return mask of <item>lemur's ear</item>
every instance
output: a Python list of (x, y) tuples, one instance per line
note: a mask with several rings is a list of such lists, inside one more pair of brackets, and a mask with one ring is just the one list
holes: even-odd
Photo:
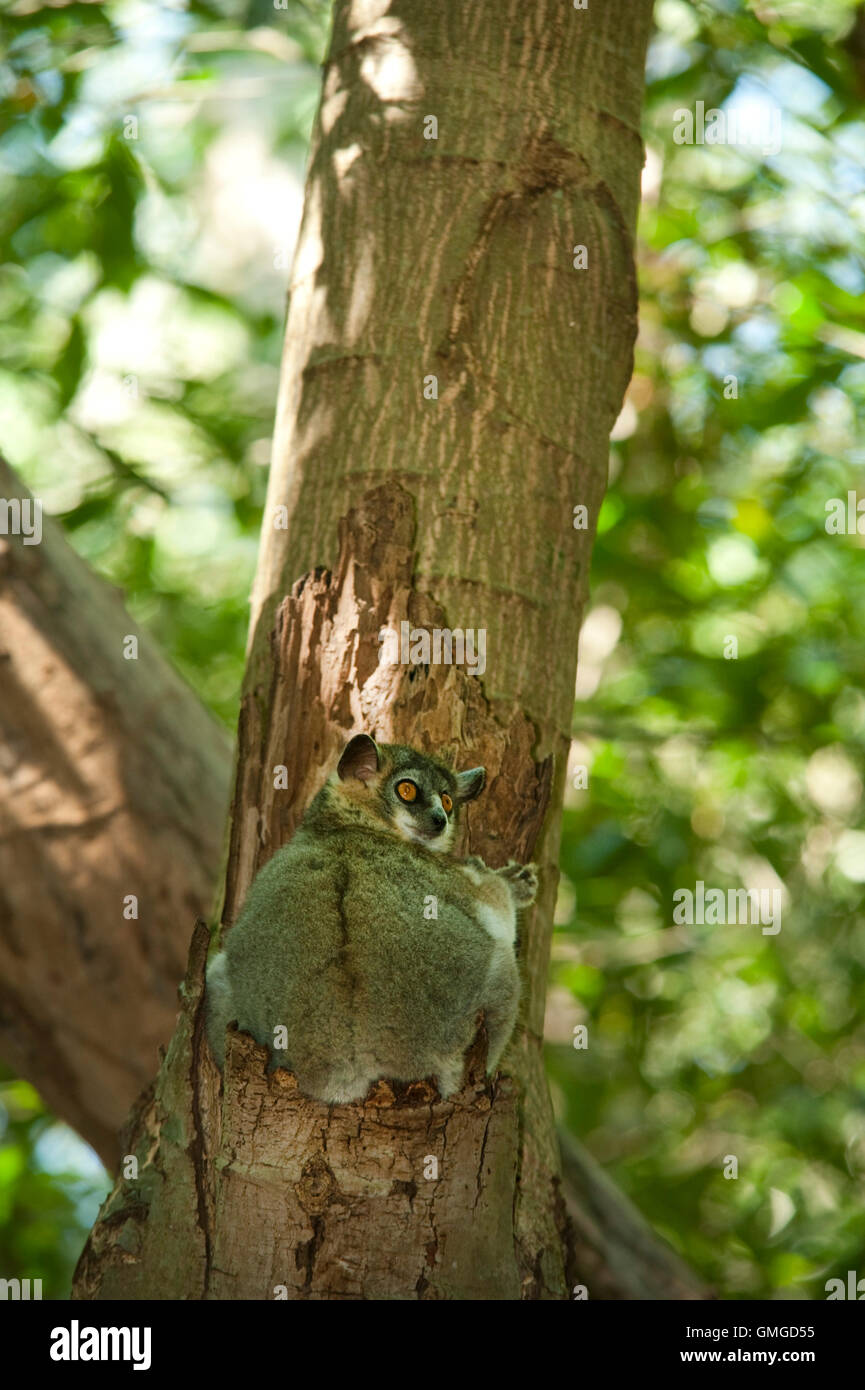
[(340, 758), (337, 769), (340, 780), (355, 778), (366, 783), (378, 772), (380, 764), (379, 750), (373, 739), (367, 734), (357, 734), (348, 742)]
[(456, 801), (462, 803), (472, 800), (477, 797), (484, 788), (486, 776), (485, 768), (481, 766), (456, 774)]

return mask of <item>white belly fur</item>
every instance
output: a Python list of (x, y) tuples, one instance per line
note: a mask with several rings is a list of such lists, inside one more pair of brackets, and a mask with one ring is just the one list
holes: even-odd
[(495, 905), (476, 897), (474, 911), (478, 923), (493, 939), (512, 944), (516, 937), (516, 914), (508, 886), (490, 873), (481, 871), (470, 865), (466, 865), (462, 868), (473, 884), (487, 888), (494, 884), (501, 903)]

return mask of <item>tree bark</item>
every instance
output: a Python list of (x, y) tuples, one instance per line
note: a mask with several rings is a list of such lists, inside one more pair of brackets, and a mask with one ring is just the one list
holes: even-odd
[[(207, 941), (203, 928), (194, 938), (181, 1019), (155, 1089), (140, 1105), (128, 1137), (138, 1176), (117, 1183), (83, 1254), (75, 1284), (78, 1298), (568, 1298), (574, 1251), (542, 1058), (542, 1021), (579, 628), (594, 527), (606, 479), (608, 438), (630, 374), (637, 313), (632, 241), (642, 158), (639, 119), (649, 0), (613, 0), (580, 12), (549, 0), (514, 6), (338, 1), (308, 176), (304, 219), (294, 268), (274, 457), (254, 602), (222, 920), (229, 928), (257, 869), (289, 837), (347, 734), (358, 729), (488, 767), (488, 789), (467, 817), (464, 848), (497, 866), (512, 856), (541, 865), (541, 895), (523, 939), (524, 1012), (499, 1078), (484, 1081), (482, 1034), (460, 1095), (444, 1103), (422, 1082), (402, 1089), (379, 1082), (363, 1104), (327, 1107), (302, 1097), (290, 1073), (266, 1074), (266, 1053), (243, 1034), (230, 1036), (223, 1084), (203, 1040), (202, 977)], [(456, 666), (378, 665), (380, 628), (485, 629), (488, 659), (482, 678)], [(630, 1296), (620, 1275), (607, 1270), (600, 1296)], [(438, 139), (424, 140), (425, 118), (438, 117)], [(586, 507), (588, 527), (575, 530), (576, 505)]]
[(593, 1157), (572, 1136), (560, 1134), (564, 1194), (570, 1227), (571, 1262), (575, 1275), (592, 1293), (593, 1298), (641, 1300), (706, 1300), (714, 1294), (667, 1245), (660, 1241), (646, 1220), (616, 1186)]
[[(120, 596), (77, 557), (57, 526), (44, 517), (42, 544), (25, 546), (19, 536), (0, 536), (0, 1052), (12, 1069), (35, 1084), (53, 1111), (76, 1128), (112, 1169), (119, 1155), (117, 1136), (131, 1105), (158, 1065), (158, 1048), (171, 1038), (177, 1015), (177, 987), (184, 974), (190, 916), (209, 910), (222, 855), (223, 822), (231, 776), (230, 744), (220, 728), (124, 610)], [(6, 463), (0, 459), (0, 498), (31, 497)], [(138, 636), (138, 660), (124, 660), (124, 638)], [(124, 918), (124, 898), (138, 897), (138, 919)]]

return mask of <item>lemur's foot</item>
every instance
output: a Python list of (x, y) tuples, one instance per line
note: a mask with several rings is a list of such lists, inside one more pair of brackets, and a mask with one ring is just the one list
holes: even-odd
[(497, 872), (508, 881), (515, 901), (520, 905), (525, 905), (534, 901), (538, 886), (538, 875), (535, 864), (522, 865), (515, 861), (511, 861)]

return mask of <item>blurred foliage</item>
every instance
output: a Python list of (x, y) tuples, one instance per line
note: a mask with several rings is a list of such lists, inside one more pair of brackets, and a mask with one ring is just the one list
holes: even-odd
[(3, 448), (50, 510), (60, 514), (78, 551), (125, 591), (129, 608), (152, 632), (218, 715), (233, 727), (242, 672), (249, 593), (265, 492), (289, 263), (302, 203), (303, 168), (318, 91), (330, 6), (292, 0), (284, 10), (238, 3), (174, 4), (121, 0), (114, 4), (51, 4), (22, 0), (5, 8), (0, 94), (9, 128), (0, 142), (0, 410)]
[[(105, 1176), (100, 1162), (66, 1126), (52, 1120), (32, 1086), (0, 1067), (0, 1278), (42, 1280), (42, 1298), (68, 1297), (71, 1273), (83, 1245), (83, 1235), (93, 1223), (105, 1194)], [(36, 1290), (31, 1282), (31, 1297)]]
[[(857, 95), (860, 78), (842, 43), (854, 15), (850, 5), (691, 5), (661, 0), (650, 58), (645, 130), (649, 150), (640, 227), (641, 329), (633, 381), (612, 445), (611, 478), (593, 563), (592, 606), (582, 637), (548, 1026), (548, 1054), (558, 1113), (591, 1147), (660, 1230), (726, 1297), (824, 1297), (825, 1279), (865, 1265), (865, 922), (861, 916), (865, 863), (861, 797), (865, 762), (865, 591), (862, 536), (827, 534), (827, 502), (861, 486), (865, 413), (865, 126)], [(673, 925), (673, 892), (701, 880), (708, 886), (778, 888), (784, 894), (781, 932), (764, 935), (760, 925)], [(675, 112), (699, 102), (758, 121), (770, 103), (782, 112), (780, 151), (674, 143)], [(588, 1024), (589, 1047), (574, 1050), (573, 1027)], [(723, 1176), (726, 1155), (738, 1157), (738, 1180)]]
[[(547, 1026), (549, 1073), (559, 1119), (585, 1141), (662, 1233), (726, 1297), (822, 1298), (827, 1278), (865, 1271), (865, 923), (860, 912), (865, 881), (865, 605), (860, 536), (827, 533), (826, 503), (855, 491), (865, 459), (864, 24), (850, 0), (658, 2), (648, 65), (644, 199), (640, 225), (641, 331), (633, 380), (613, 440), (580, 659)], [(0, 87), (0, 407), (3, 451), (64, 525), (77, 550), (113, 582), (204, 699), (229, 726), (234, 724), (276, 394), (285, 290), (329, 14), (325, 3), (71, 3), (20, 0), (4, 8)], [(64, 1293), (98, 1182), (80, 1151), (74, 1177), (58, 1172), (58, 1133), (29, 1086), (0, 1081), (0, 1274), (43, 1275), (47, 1293)], [(701, 880), (715, 888), (770, 887), (783, 891), (783, 927), (673, 925), (673, 892)], [(700, 102), (752, 124), (780, 111), (781, 148), (676, 144), (677, 113)], [(578, 1024), (588, 1024), (589, 1048), (571, 1046)], [(728, 1155), (738, 1158), (738, 1179), (723, 1176)]]

